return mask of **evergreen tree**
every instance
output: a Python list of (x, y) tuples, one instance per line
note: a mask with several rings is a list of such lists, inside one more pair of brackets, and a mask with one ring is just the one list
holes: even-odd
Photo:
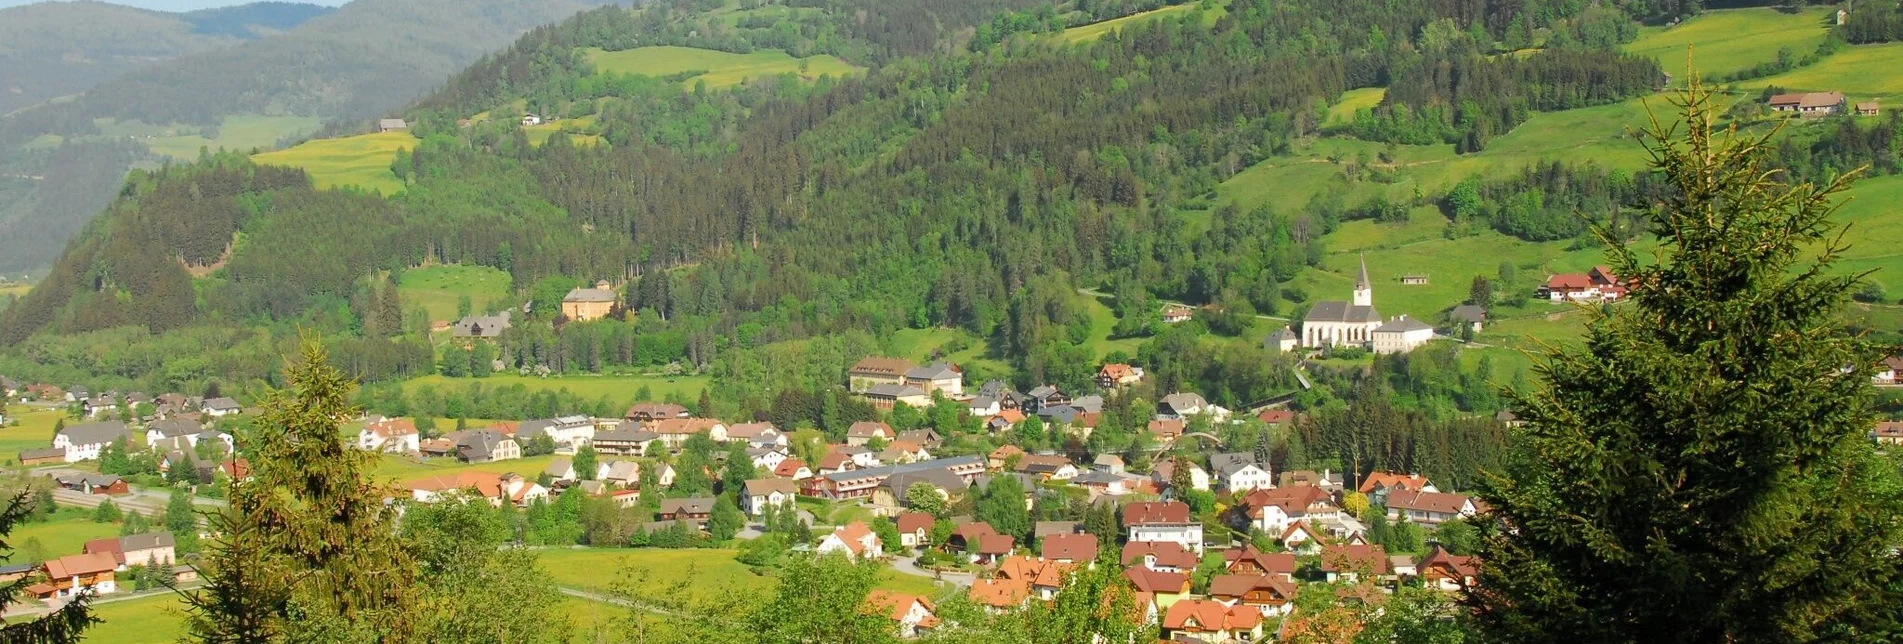
[(1720, 132), (1709, 91), (1693, 82), (1676, 102), (1686, 115), (1683, 135), (1657, 124), (1646, 135), (1656, 169), (1673, 189), (1647, 222), (1662, 241), (1645, 261), (1620, 238), (1604, 234), (1614, 271), (1631, 283), (1631, 305), (1594, 313), (1584, 347), (1554, 350), (1541, 364), (1539, 388), (1515, 393), (1515, 413), (1527, 423), (1513, 467), (1481, 494), (1509, 530), (1494, 530), (1483, 543), (1480, 584), (1469, 599), (1492, 640), (1513, 641), (1895, 641), (1903, 590), (1892, 545), (1903, 540), (1903, 484), (1863, 437), (1873, 423), (1871, 371), (1886, 351), (1845, 329), (1835, 312), (1859, 281), (1830, 267), (1842, 247), (1831, 230), (1832, 201), (1850, 175), (1826, 185), (1787, 184), (1771, 169), (1770, 134), (1742, 138)]
[(591, 444), (584, 444), (576, 453), (572, 461), (572, 465), (579, 480), (595, 480), (598, 468), (598, 454)]
[[(25, 618), (9, 618), (10, 623), (0, 626), (0, 643), (64, 644), (80, 641), (85, 631), (100, 620), (94, 617), (90, 594), (79, 594), (52, 613), (29, 620), (19, 621)], [(26, 519), (35, 511), (30, 490), (20, 489), (9, 498), (4, 509), (0, 509), (0, 554), (12, 554), (12, 549), (3, 536), (12, 533), (14, 526)], [(0, 610), (13, 603), (13, 598), (23, 595), (27, 586), (39, 582), (33, 576), (25, 576), (0, 586)], [(43, 552), (38, 560), (28, 556), (27, 561), (36, 562), (44, 558)], [(38, 545), (34, 539), (29, 538), (28, 545)]]
[(729, 444), (725, 463), (722, 470), (722, 490), (724, 494), (737, 495), (743, 493), (745, 481), (755, 477), (758, 472), (747, 452), (745, 442), (737, 441)]
[(1006, 474), (993, 477), (983, 492), (976, 509), (976, 518), (988, 524), (999, 533), (1015, 536), (1021, 544), (1031, 528), (1031, 519), (1024, 502), (1024, 490), (1017, 477)]
[(120, 521), (123, 515), (117, 505), (109, 499), (104, 500), (96, 507), (92, 518), (95, 523), (111, 523)]
[(176, 551), (181, 554), (197, 552), (199, 544), (198, 533), (198, 515), (191, 502), (191, 494), (186, 488), (174, 487), (170, 493), (165, 513), (164, 528), (173, 534)]
[(151, 524), (149, 520), (136, 510), (127, 512), (124, 522), (121, 525), (119, 536), (127, 536), (137, 534), (142, 534), (151, 531)]
[(287, 389), (271, 393), (263, 403), (250, 444), (251, 480), (229, 482), (228, 507), (210, 516), (212, 530), (222, 536), (199, 560), (205, 587), (189, 594), (191, 635), (200, 641), (227, 642), (374, 640), (407, 641), (415, 636), (416, 561), (401, 545), (394, 525), (395, 509), (384, 504), (385, 486), (371, 477), (375, 455), (338, 441), (338, 421), (357, 415), (349, 405), (351, 381), (329, 365), (321, 344), (306, 340), (300, 356), (286, 370)]
[(714, 541), (723, 542), (732, 539), (735, 534), (746, 527), (745, 515), (740, 511), (731, 495), (720, 495), (716, 500), (708, 521), (708, 530)]

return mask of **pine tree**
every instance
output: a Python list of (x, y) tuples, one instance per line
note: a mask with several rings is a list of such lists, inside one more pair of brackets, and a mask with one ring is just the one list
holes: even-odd
[(1573, 641), (1612, 642), (1894, 641), (1903, 587), (1892, 545), (1903, 540), (1903, 484), (1863, 437), (1872, 423), (1871, 370), (1886, 351), (1845, 330), (1835, 312), (1859, 280), (1830, 268), (1842, 246), (1831, 230), (1832, 198), (1845, 187), (1848, 175), (1827, 185), (1786, 185), (1771, 168), (1770, 133), (1746, 138), (1717, 131), (1711, 93), (1694, 82), (1675, 102), (1686, 115), (1683, 135), (1655, 122), (1645, 138), (1670, 194), (1648, 217), (1660, 241), (1655, 261), (1644, 262), (1622, 239), (1601, 233), (1616, 273), (1629, 281), (1632, 305), (1594, 314), (1584, 347), (1553, 350), (1539, 367), (1540, 387), (1514, 393), (1516, 414), (1527, 423), (1514, 464), (1481, 494), (1505, 526), (1485, 537), (1479, 587), (1468, 599), (1491, 638), (1506, 642)]
[[(28, 621), (16, 621), (9, 617), (10, 622), (0, 629), (0, 642), (12, 643), (59, 644), (78, 642), (89, 627), (100, 620), (92, 616), (91, 595), (81, 593), (53, 613)], [(4, 509), (0, 509), (0, 537), (11, 534), (15, 525), (27, 519), (35, 510), (31, 490), (21, 489), (9, 498)], [(26, 587), (38, 582), (36, 578), (27, 576), (0, 586), (0, 610), (13, 603), (12, 599), (25, 593)], [(0, 554), (13, 554), (10, 544), (0, 538)]]
[(410, 641), (413, 635), (416, 564), (394, 531), (395, 510), (383, 503), (384, 488), (370, 478), (375, 455), (347, 446), (337, 438), (338, 422), (357, 413), (348, 404), (352, 384), (329, 364), (323, 348), (314, 341), (305, 341), (300, 358), (286, 368), (287, 389), (267, 396), (250, 445), (251, 480), (229, 483), (228, 507), (210, 517), (213, 531), (221, 535), (200, 560), (205, 588), (188, 594), (193, 638), (208, 642), (352, 640)]

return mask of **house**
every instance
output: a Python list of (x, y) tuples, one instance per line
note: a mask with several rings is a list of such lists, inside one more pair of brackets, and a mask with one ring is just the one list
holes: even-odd
[(1162, 320), (1168, 324), (1176, 324), (1190, 320), (1193, 316), (1193, 308), (1184, 305), (1175, 303), (1166, 303), (1162, 310)]
[(981, 565), (990, 565), (1011, 554), (1015, 546), (1015, 537), (993, 532), (976, 535), (975, 546), (967, 542), (966, 552), (970, 557), (970, 562)]
[(1143, 369), (1122, 363), (1108, 363), (1099, 368), (1097, 375), (1097, 383), (1100, 388), (1107, 389), (1113, 389), (1139, 383), (1144, 375)]
[(1295, 520), (1276, 538), (1283, 546), (1293, 552), (1305, 555), (1311, 555), (1321, 550), (1328, 542), (1326, 535), (1323, 531), (1316, 529), (1307, 520)]
[(623, 424), (614, 429), (596, 432), (590, 443), (599, 454), (629, 456), (644, 456), (648, 454), (649, 447), (656, 441), (660, 439), (659, 435), (653, 432), (635, 428), (627, 424)]
[(1149, 593), (1161, 608), (1166, 608), (1185, 597), (1189, 593), (1191, 586), (1191, 572), (1166, 571), (1143, 567), (1125, 568), (1124, 576), (1136, 589), (1139, 593)]
[(227, 397), (220, 397), (204, 400), (201, 410), (207, 415), (215, 418), (219, 418), (242, 413), (242, 408), (234, 399)]
[(991, 469), (1002, 469), (1015, 463), (1015, 459), (1021, 458), (1027, 454), (1016, 445), (1006, 444), (995, 449), (987, 455), (987, 467)]
[(480, 339), (491, 340), (499, 338), (501, 334), (512, 326), (510, 311), (505, 310), (493, 315), (474, 315), (466, 316), (450, 327), (453, 338), (469, 340)]
[(707, 521), (716, 502), (716, 498), (708, 497), (664, 499), (660, 502), (656, 518), (665, 521), (692, 521), (698, 529), (705, 530)]
[(475, 472), (461, 472), (451, 475), (444, 475), (411, 481), (400, 485), (399, 489), (409, 489), (413, 501), (423, 503), (436, 503), (457, 494), (488, 500), (491, 505), (500, 507), (505, 497), (500, 476), (491, 473)]
[(770, 472), (789, 457), (779, 448), (771, 447), (757, 447), (746, 450), (746, 454), (753, 467), (758, 470)]
[(451, 433), (445, 437), (455, 444), (455, 454), (459, 460), (470, 463), (482, 463), (523, 458), (520, 447), (517, 441), (494, 429), (474, 429)]
[(1070, 463), (1068, 458), (1061, 455), (1025, 455), (1017, 460), (1013, 471), (1020, 473), (1036, 476), (1043, 480), (1070, 480), (1078, 475), (1078, 469)]
[(110, 393), (90, 397), (83, 404), (84, 412), (87, 417), (96, 417), (108, 415), (118, 408), (117, 397)]
[(420, 453), (420, 435), (412, 420), (405, 419), (394, 419), (375, 416), (368, 419), (360, 430), (358, 438), (358, 447), (364, 450), (400, 454)]
[(1807, 117), (1841, 114), (1845, 111), (1846, 97), (1842, 92), (1807, 92), (1779, 94), (1773, 96), (1766, 102), (1773, 111), (1794, 113)]
[(1230, 452), (1211, 455), (1211, 469), (1219, 488), (1229, 492), (1245, 492), (1260, 488), (1274, 488), (1274, 481), (1268, 465), (1257, 463), (1252, 453), (1242, 452)]
[(557, 447), (577, 449), (593, 440), (598, 428), (594, 419), (587, 416), (577, 415), (570, 415), (555, 418), (526, 421), (518, 426), (514, 437), (519, 443), (532, 440), (539, 435), (547, 435)]
[(1354, 582), (1363, 574), (1380, 577), (1390, 574), (1388, 555), (1379, 545), (1326, 545), (1321, 554), (1321, 568), (1329, 584), (1339, 581)]
[(972, 398), (966, 402), (966, 412), (975, 417), (987, 417), (997, 415), (1002, 409), (1000, 401), (993, 397), (979, 395)]
[(43, 600), (69, 598), (88, 590), (100, 594), (109, 594), (118, 590), (114, 574), (119, 562), (111, 552), (73, 555), (45, 561), (42, 567), (48, 581), (29, 587), (29, 592)]
[(1180, 419), (1156, 419), (1149, 421), (1147, 431), (1160, 442), (1166, 443), (1173, 442), (1183, 434), (1186, 430), (1187, 423)]
[(1121, 550), (1120, 561), (1126, 568), (1135, 566), (1147, 569), (1168, 572), (1186, 572), (1193, 571), (1199, 563), (1199, 555), (1183, 544), (1172, 542), (1140, 542), (1132, 541), (1125, 544)]
[(1168, 608), (1163, 619), (1162, 628), (1166, 640), (1177, 642), (1204, 642), (1210, 644), (1226, 644), (1232, 642), (1255, 642), (1263, 637), (1262, 613), (1252, 607), (1243, 605), (1229, 606), (1213, 599), (1177, 601)]
[(599, 319), (609, 316), (613, 311), (619, 299), (607, 280), (598, 280), (592, 288), (574, 288), (565, 295), (561, 303), (561, 315), (571, 321), (579, 322)]
[(763, 515), (768, 507), (785, 507), (793, 504), (798, 492), (797, 484), (792, 480), (775, 478), (751, 479), (745, 482), (742, 499), (743, 503), (742, 509), (752, 515), (759, 516)]
[(664, 488), (671, 488), (676, 480), (677, 474), (676, 470), (669, 464), (665, 463), (658, 463), (656, 471), (656, 484)]
[(1292, 486), (1269, 489), (1255, 489), (1244, 496), (1242, 503), (1245, 514), (1252, 526), (1270, 534), (1281, 534), (1292, 524), (1298, 521), (1339, 516), (1340, 510), (1335, 503), (1332, 494), (1317, 486)]
[(1458, 331), (1464, 327), (1469, 329), (1474, 333), (1482, 332), (1487, 314), (1485, 307), (1473, 305), (1460, 305), (1451, 310), (1448, 317), (1451, 328)]
[(1265, 408), (1256, 413), (1256, 418), (1265, 424), (1275, 426), (1283, 426), (1287, 425), (1293, 421), (1296, 415), (1294, 412), (1286, 409), (1272, 408)]
[(789, 458), (782, 461), (773, 471), (774, 476), (798, 481), (810, 478), (815, 475), (802, 459)]
[(1040, 555), (1046, 560), (1070, 564), (1087, 564), (1095, 560), (1099, 551), (1099, 544), (1096, 536), (1088, 534), (1059, 534), (1044, 537), (1040, 545)]
[(75, 385), (66, 389), (64, 396), (64, 400), (68, 402), (80, 402), (92, 397), (85, 386)]
[[(1152, 478), (1160, 488), (1171, 485), (1179, 461), (1175, 459), (1167, 459), (1156, 463), (1152, 468)], [(1209, 473), (1197, 464), (1185, 461), (1180, 461), (1187, 464), (1189, 471), (1190, 488), (1200, 491), (1206, 491), (1210, 490), (1211, 480)]]
[(606, 484), (623, 488), (633, 488), (639, 486), (639, 477), (640, 467), (638, 462), (630, 460), (613, 460), (600, 462), (597, 467), (596, 479)]
[(784, 447), (788, 445), (789, 439), (770, 422), (753, 422), (730, 425), (726, 429), (726, 440), (733, 442), (744, 441), (756, 447), (772, 445), (770, 446)]
[(98, 459), (101, 451), (107, 446), (129, 438), (129, 432), (125, 423), (116, 421), (107, 421), (68, 426), (56, 432), (51, 447), (65, 450), (64, 457), (67, 463)]
[(1302, 346), (1312, 348), (1339, 346), (1366, 347), (1372, 340), (1372, 332), (1382, 324), (1382, 318), (1372, 303), (1372, 287), (1368, 275), (1364, 257), (1361, 261), (1357, 280), (1349, 301), (1328, 300), (1315, 303), (1303, 319)]
[(1023, 583), (1031, 595), (1040, 600), (1049, 601), (1063, 588), (1065, 577), (1077, 564), (1023, 556), (1009, 556), (1000, 561), (996, 577)]
[(84, 544), (82, 551), (87, 554), (106, 553), (114, 557), (120, 570), (133, 566), (172, 565), (177, 561), (174, 536), (169, 532), (155, 532), (114, 538), (97, 539)]
[(204, 432), (204, 426), (197, 421), (189, 418), (172, 418), (145, 423), (145, 441), (148, 446), (158, 444), (168, 439), (182, 438), (187, 437), (188, 442), (195, 447), (196, 436)]
[(1434, 327), (1403, 315), (1373, 330), (1371, 347), (1376, 354), (1392, 354), (1407, 353), (1434, 339)]
[(945, 547), (951, 550), (966, 552), (974, 552), (981, 541), (981, 537), (985, 535), (996, 534), (995, 530), (987, 523), (982, 521), (970, 521), (956, 524), (952, 533), (946, 540)]
[(1232, 575), (1265, 575), (1293, 581), (1293, 576), (1299, 567), (1295, 554), (1286, 552), (1265, 553), (1251, 545), (1247, 545), (1242, 548), (1223, 551), (1225, 572)]
[(1098, 454), (1093, 460), (1092, 465), (1093, 469), (1098, 471), (1116, 474), (1122, 474), (1125, 470), (1125, 463), (1121, 456), (1114, 454), (1106, 454)]
[(910, 385), (877, 384), (862, 391), (857, 394), (875, 409), (890, 410), (902, 403), (911, 407), (925, 407), (934, 403), (931, 394), (925, 389)]
[(1178, 543), (1200, 554), (1203, 550), (1203, 524), (1192, 517), (1189, 505), (1176, 501), (1162, 502), (1144, 502), (1128, 503), (1123, 506), (1123, 525), (1131, 542), (1167, 542)]
[(1880, 111), (1879, 101), (1874, 100), (1856, 103), (1856, 115), (1863, 116), (1874, 117), (1879, 115)]
[(897, 358), (874, 356), (869, 356), (860, 360), (850, 367), (847, 372), (849, 392), (862, 393), (877, 385), (905, 385), (905, 375), (915, 367), (908, 361)]
[(704, 434), (716, 442), (725, 442), (727, 438), (725, 425), (718, 420), (703, 418), (688, 418), (684, 419), (665, 419), (646, 423), (646, 430), (658, 435), (660, 442), (671, 450), (678, 451), (692, 435)]
[(1389, 568), (1392, 574), (1399, 578), (1414, 577), (1418, 575), (1418, 569), (1414, 559), (1411, 555), (1401, 554), (1389, 556)]
[(1605, 266), (1596, 266), (1586, 274), (1557, 274), (1550, 276), (1545, 284), (1538, 291), (1539, 297), (1553, 301), (1581, 301), (1614, 300), (1622, 298), (1626, 295), (1627, 289), (1619, 279)]
[(1263, 344), (1264, 348), (1280, 353), (1287, 353), (1293, 351), (1300, 346), (1301, 338), (1288, 326), (1286, 325), (1265, 338)]
[(551, 482), (555, 484), (571, 483), (577, 481), (579, 477), (569, 457), (565, 456), (553, 456), (543, 473), (548, 475)]
[(55, 483), (66, 489), (95, 495), (122, 495), (130, 493), (129, 486), (120, 476), (112, 474), (98, 474), (83, 472), (73, 472), (53, 476)]
[(928, 394), (936, 392), (955, 397), (963, 395), (962, 380), (963, 374), (956, 366), (943, 362), (936, 362), (930, 365), (910, 369), (905, 372), (902, 384), (924, 390)]
[(817, 472), (818, 476), (825, 476), (836, 473), (846, 472), (852, 470), (859, 469), (859, 465), (853, 462), (852, 455), (836, 449), (827, 453), (821, 460)]
[(1477, 510), (1475, 503), (1467, 495), (1422, 491), (1396, 490), (1388, 494), (1386, 503), (1388, 517), (1391, 522), (1403, 518), (1419, 524), (1436, 525), (1452, 519), (1473, 516)]
[(543, 119), (541, 116), (534, 114), (525, 114), (521, 119), (521, 125), (525, 127), (539, 125), (543, 123)]
[(1029, 582), (1021, 579), (1002, 578), (974, 579), (967, 596), (989, 614), (998, 614), (1015, 609), (1023, 605), (1030, 595)]
[(1412, 274), (1414, 275), (1404, 275), (1399, 279), (1403, 285), (1408, 285), (1415, 286), (1426, 285), (1430, 282), (1427, 275)]
[(935, 522), (935, 517), (925, 512), (910, 511), (900, 513), (895, 519), (895, 523), (900, 536), (901, 546), (907, 548), (924, 548), (928, 543), (928, 536)]
[(667, 419), (683, 419), (691, 417), (688, 409), (681, 405), (670, 403), (638, 403), (630, 406), (624, 419), (642, 423)]
[(1071, 404), (1071, 397), (1053, 385), (1041, 385), (1030, 390), (1022, 402), (1022, 407), (1030, 413), (1036, 413), (1045, 407), (1067, 405)]
[(867, 606), (898, 624), (900, 637), (909, 639), (937, 628), (940, 623), (932, 603), (923, 596), (876, 590), (868, 594), (866, 601)]
[(386, 132), (402, 131), (408, 129), (408, 125), (404, 119), (398, 118), (385, 118), (378, 121), (378, 129), (379, 133)]
[[(1881, 445), (1903, 445), (1903, 422), (1891, 421), (1877, 422), (1876, 427), (1870, 432), (1871, 439)], [(22, 452), (21, 457), (23, 464), (26, 459), (26, 453)]]
[(943, 445), (943, 437), (931, 428), (926, 428), (900, 432), (897, 436), (897, 441), (910, 443), (919, 446), (924, 449), (936, 449)]
[(1417, 572), (1427, 588), (1454, 591), (1472, 586), (1477, 575), (1478, 561), (1477, 557), (1453, 555), (1439, 544), (1434, 544), (1431, 552), (1416, 565)]
[(1158, 404), (1155, 418), (1161, 419), (1186, 419), (1191, 416), (1203, 413), (1211, 406), (1201, 395), (1194, 393), (1180, 392), (1164, 395)]
[(1395, 490), (1438, 492), (1438, 490), (1423, 476), (1416, 474), (1405, 474), (1389, 471), (1377, 471), (1369, 474), (1357, 488), (1358, 492), (1368, 496), (1375, 504), (1384, 503), (1389, 493)]
[(1153, 490), (1153, 486), (1146, 485), (1147, 479), (1137, 475), (1114, 473), (1092, 470), (1078, 474), (1075, 478), (1068, 479), (1070, 483), (1090, 491), (1093, 496), (1121, 496), (1134, 493), (1147, 487)]
[(875, 438), (885, 441), (890, 441), (896, 439), (896, 434), (888, 424), (876, 421), (858, 421), (849, 426), (846, 435), (847, 444), (853, 446), (863, 446)]
[(1212, 577), (1208, 589), (1209, 598), (1229, 607), (1245, 606), (1255, 609), (1263, 616), (1286, 616), (1292, 609), (1298, 586), (1291, 580), (1278, 576), (1254, 574), (1224, 574)]
[(883, 556), (882, 542), (865, 523), (860, 521), (854, 521), (839, 527), (822, 539), (815, 549), (817, 554), (841, 553), (852, 559), (878, 558)]

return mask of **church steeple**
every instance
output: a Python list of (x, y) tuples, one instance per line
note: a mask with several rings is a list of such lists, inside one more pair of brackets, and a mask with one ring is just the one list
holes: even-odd
[(1357, 306), (1372, 306), (1372, 288), (1365, 262), (1365, 254), (1360, 257), (1359, 273), (1354, 291), (1352, 305)]

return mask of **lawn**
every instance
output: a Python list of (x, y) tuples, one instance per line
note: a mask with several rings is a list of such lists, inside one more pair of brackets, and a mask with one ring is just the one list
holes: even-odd
[(603, 140), (599, 133), (594, 131), (598, 117), (593, 115), (569, 119), (562, 119), (524, 127), (523, 131), (532, 145), (540, 146), (557, 132), (566, 132), (573, 143), (583, 146), (592, 146), (600, 144)]
[(1386, 88), (1379, 87), (1350, 90), (1344, 93), (1339, 100), (1329, 106), (1324, 126), (1346, 125), (1351, 122), (1358, 110), (1372, 108), (1379, 104), (1385, 98)]
[[(718, 597), (723, 590), (734, 588), (756, 588), (767, 591), (774, 582), (772, 577), (757, 575), (733, 558), (738, 551), (727, 549), (666, 549), (644, 548), (620, 549), (576, 548), (544, 550), (540, 554), (540, 565), (558, 585), (584, 589), (630, 588), (638, 595), (661, 596), (685, 596), (700, 600)], [(931, 579), (885, 571), (877, 588), (936, 597), (943, 594)]]
[(98, 605), (94, 614), (103, 621), (86, 631), (83, 641), (105, 644), (157, 644), (174, 642), (187, 633), (184, 616), (185, 605), (176, 594), (164, 593), (123, 601), (119, 601)]
[(46, 558), (54, 558), (81, 553), (85, 542), (95, 539), (119, 536), (120, 527), (119, 523), (96, 523), (91, 520), (92, 510), (73, 507), (61, 509), (47, 521), (18, 524), (6, 538), (7, 543), (14, 549), (12, 556), (3, 560), (12, 563), (32, 563), (24, 551), (29, 540), (37, 540)]
[[(942, 359), (969, 369), (975, 368), (980, 372), (1002, 376), (1009, 372), (1009, 366), (1001, 360), (986, 357), (988, 350), (988, 341), (961, 329), (939, 328), (924, 329), (902, 329), (893, 334), (890, 347), (891, 354), (921, 364), (928, 363), (936, 352), (943, 352)], [(962, 342), (964, 346), (953, 351), (943, 351), (956, 341)]]
[(18, 426), (0, 427), (0, 462), (16, 462), (20, 450), (50, 447), (54, 432), (54, 426), (58, 420), (66, 415), (63, 409), (51, 409), (15, 404), (6, 407), (6, 416), (19, 422)]
[(1876, 270), (1871, 278), (1888, 287), (1891, 298), (1903, 297), (1903, 211), (1897, 204), (1903, 204), (1903, 176), (1888, 176), (1861, 180), (1854, 184), (1835, 219), (1850, 225), (1850, 232), (1845, 237), (1849, 244), (1837, 268), (1847, 271)]
[(745, 54), (678, 46), (651, 46), (612, 52), (594, 48), (586, 49), (585, 54), (598, 73), (636, 74), (662, 77), (689, 72), (702, 72), (683, 81), (684, 86), (691, 87), (703, 81), (710, 88), (721, 88), (739, 84), (748, 78), (784, 74), (795, 74), (804, 80), (815, 80), (824, 75), (843, 76), (858, 73), (864, 69), (829, 55), (818, 55), (805, 58), (794, 58), (782, 50), (764, 49)]
[(1682, 77), (1686, 68), (1688, 46), (1692, 47), (1693, 60), (1702, 75), (1709, 77), (1727, 75), (1762, 63), (1776, 61), (1780, 48), (1789, 48), (1796, 57), (1801, 57), (1814, 51), (1827, 35), (1827, 20), (1834, 8), (1814, 7), (1795, 13), (1787, 13), (1769, 8), (1753, 8), (1706, 11), (1675, 26), (1643, 28), (1637, 40), (1624, 46), (1627, 52), (1655, 58), (1666, 72)]
[(422, 306), (428, 313), (431, 320), (456, 320), (459, 300), (463, 296), (469, 296), (474, 313), (480, 314), (491, 307), (506, 308), (514, 305), (509, 299), (512, 288), (512, 278), (507, 272), (484, 266), (441, 265), (403, 271), (399, 285), (399, 294), (406, 307)]
[(1103, 299), (1079, 294), (1079, 303), (1089, 313), (1092, 328), (1089, 341), (1085, 344), (1099, 359), (1115, 351), (1121, 351), (1132, 356), (1136, 354), (1138, 346), (1145, 340), (1141, 337), (1133, 338), (1112, 339), (1111, 336), (1118, 319), (1113, 309)]
[(666, 399), (670, 394), (682, 399), (691, 401), (697, 399), (701, 391), (712, 384), (708, 376), (556, 376), (545, 378), (504, 374), (498, 374), (483, 378), (452, 378), (439, 375), (424, 376), (406, 381), (403, 386), (406, 393), (412, 393), (418, 388), (426, 385), (433, 386), (440, 392), (462, 391), (471, 383), (480, 383), (486, 388), (504, 387), (519, 384), (532, 391), (548, 390), (558, 391), (563, 389), (589, 400), (605, 397), (618, 405), (633, 404), (640, 388), (647, 386), (654, 400)]
[(1741, 87), (1756, 88), (1775, 86), (1791, 91), (1842, 91), (1851, 103), (1876, 99), (1881, 101), (1886, 109), (1894, 109), (1903, 102), (1903, 41), (1881, 44), (1850, 47), (1813, 65), (1777, 75), (1740, 84)]
[(483, 463), (463, 463), (451, 458), (438, 458), (419, 463), (409, 458), (385, 453), (380, 458), (374, 476), (400, 483), (437, 476), (452, 475), (462, 472), (480, 472), (496, 474), (516, 473), (532, 479), (547, 467), (553, 456), (546, 455)]
[(287, 116), (267, 116), (255, 114), (226, 116), (217, 130), (215, 138), (207, 138), (199, 133), (151, 138), (145, 141), (152, 152), (171, 157), (175, 160), (186, 161), (196, 159), (200, 149), (246, 151), (257, 149), (270, 149), (287, 135), (314, 131), (322, 125), (320, 119), (313, 117)]
[(344, 186), (355, 186), (387, 195), (402, 191), (403, 185), (389, 168), (399, 150), (416, 147), (418, 140), (408, 132), (389, 132), (328, 139), (312, 140), (288, 149), (254, 155), (252, 159), (259, 164), (301, 167), (312, 176), (317, 187), (326, 189)]
[[(1176, 5), (1163, 7), (1118, 18), (1069, 28), (1053, 36), (1055, 40), (1068, 44), (1072, 44), (1096, 40), (1109, 33), (1136, 24), (1162, 18), (1180, 17), (1198, 8), (1202, 3), (1192, 1)], [(1205, 22), (1210, 25), (1224, 14), (1221, 8), (1206, 14)]]

